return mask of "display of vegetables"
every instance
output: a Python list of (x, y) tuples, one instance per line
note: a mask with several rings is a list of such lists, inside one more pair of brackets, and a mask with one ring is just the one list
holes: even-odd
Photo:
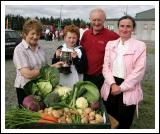
[(95, 101), (99, 101), (100, 95), (99, 91), (95, 84), (91, 83), (93, 82), (85, 81), (80, 81), (76, 83), (75, 82), (72, 92), (72, 98), (69, 104), (70, 107), (72, 108), (76, 108), (76, 102), (77, 98), (82, 97), (86, 99), (88, 104), (90, 104)]
[(6, 128), (18, 128), (22, 125), (26, 125), (30, 123), (61, 123), (84, 124), (89, 124), (104, 123), (105, 121), (104, 117), (102, 116), (103, 112), (100, 108), (100, 104), (99, 102), (100, 98), (100, 94), (98, 89), (95, 84), (89, 81), (80, 81), (74, 84), (73, 89), (69, 88), (64, 85), (63, 86), (59, 85), (59, 72), (56, 68), (48, 66), (43, 66), (40, 70), (40, 76), (28, 82), (24, 87), (24, 89), (28, 96), (24, 98), (23, 105), (25, 109), (14, 108), (9, 110), (6, 114)]
[(102, 115), (97, 112), (98, 111), (93, 110), (89, 107), (88, 107), (84, 109), (80, 109), (83, 111), (79, 112), (80, 111), (76, 109), (64, 108), (58, 109), (54, 109), (51, 107), (47, 108), (43, 109), (45, 110), (40, 110), (39, 113), (42, 113), (47, 114), (54, 117), (58, 118), (58, 123), (64, 123), (71, 124), (69, 123), (76, 124), (96, 124), (105, 123), (105, 121)]
[(5, 117), (6, 128), (10, 128), (12, 129), (24, 127), (28, 125), (29, 124), (33, 124), (33, 123), (37, 124), (41, 124), (43, 123), (48, 124), (52, 123), (53, 124), (58, 123), (77, 124), (98, 124), (105, 123), (105, 121), (102, 115), (100, 114), (88, 107), (82, 110), (82, 111), (80, 114), (77, 110), (66, 108), (58, 109), (54, 109), (51, 107), (47, 108), (43, 109), (45, 110), (39, 110), (38, 112), (34, 112), (27, 109), (13, 108), (10, 109), (6, 112)]
[[(47, 107), (51, 107), (52, 106), (54, 108), (62, 108), (66, 107), (74, 109), (79, 108), (85, 108), (89, 106), (87, 105), (91, 105), (94, 102), (99, 101), (100, 94), (98, 88), (92, 83), (88, 81), (80, 81), (76, 83), (75, 83), (73, 87), (73, 89), (69, 88), (69, 87), (57, 85), (56, 87), (51, 90), (53, 91), (44, 96), (43, 100)], [(81, 97), (83, 97), (82, 101), (78, 102), (78, 99)], [(76, 102), (76, 100), (77, 101), (77, 105)], [(58, 94), (55, 94), (56, 93)]]

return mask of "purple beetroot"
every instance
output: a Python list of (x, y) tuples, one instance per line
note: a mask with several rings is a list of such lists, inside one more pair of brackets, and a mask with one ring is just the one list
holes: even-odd
[(34, 95), (28, 95), (30, 96), (26, 96), (23, 101), (23, 106), (28, 109), (32, 111), (39, 111), (40, 109), (39, 101), (36, 99)]
[(94, 101), (90, 104), (91, 108), (91, 109), (96, 110), (100, 108), (100, 104), (99, 101)]

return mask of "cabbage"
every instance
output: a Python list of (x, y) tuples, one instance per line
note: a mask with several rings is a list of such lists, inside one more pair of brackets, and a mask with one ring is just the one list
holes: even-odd
[(44, 100), (44, 103), (47, 107), (51, 107), (55, 104), (53, 103), (56, 103), (60, 101), (60, 97), (57, 93), (53, 92), (50, 93), (46, 96)]
[(42, 66), (40, 70), (41, 79), (45, 80), (50, 81), (50, 84), (51, 82), (53, 89), (58, 83), (59, 85), (60, 76), (59, 74), (59, 70), (57, 68), (49, 66), (49, 65), (45, 66)]
[(93, 83), (89, 81), (78, 81), (78, 82), (74, 84), (74, 88), (77, 88), (77, 95), (78, 97), (81, 96), (87, 99), (88, 103), (91, 103), (99, 100), (100, 96), (99, 90), (98, 90), (97, 86)]
[(44, 97), (52, 91), (52, 86), (50, 82), (46, 81), (39, 81), (41, 82), (37, 82), (37, 86), (39, 89), (39, 94), (42, 98), (46, 98)]
[(32, 80), (25, 84), (24, 86), (24, 90), (27, 95), (31, 95), (31, 94), (35, 95), (39, 89), (38, 88), (36, 84), (36, 82), (39, 80), (37, 79), (32, 79)]

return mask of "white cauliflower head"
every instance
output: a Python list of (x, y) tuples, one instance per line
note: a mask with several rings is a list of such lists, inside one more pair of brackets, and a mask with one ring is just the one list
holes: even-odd
[(88, 104), (87, 99), (86, 99), (83, 97), (79, 97), (78, 99), (77, 97), (76, 103), (76, 107), (82, 109), (84, 109), (88, 107)]
[(70, 87), (62, 86), (58, 86), (60, 85), (56, 86), (57, 87), (53, 90), (60, 95), (58, 96), (64, 96), (72, 90)]

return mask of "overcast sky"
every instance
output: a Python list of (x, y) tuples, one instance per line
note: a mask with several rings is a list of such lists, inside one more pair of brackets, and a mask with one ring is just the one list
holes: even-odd
[(67, 5), (56, 5), (50, 4), (52, 5), (6, 5), (5, 8), (5, 15), (10, 14), (20, 15), (26, 17), (36, 17), (34, 16), (43, 17), (48, 17), (52, 16), (55, 18), (59, 17), (60, 15), (60, 9), (62, 9), (61, 11), (61, 15), (62, 19), (67, 18), (78, 18), (86, 20), (84, 21), (89, 21), (89, 13), (92, 9), (96, 8), (100, 8), (104, 9), (107, 15), (107, 18), (118, 18), (124, 15), (124, 12), (128, 11), (127, 12), (128, 14), (134, 17), (135, 17), (136, 13), (151, 9), (156, 7), (153, 5), (113, 5), (91, 5), (93, 4), (87, 5), (71, 5), (73, 4)]

